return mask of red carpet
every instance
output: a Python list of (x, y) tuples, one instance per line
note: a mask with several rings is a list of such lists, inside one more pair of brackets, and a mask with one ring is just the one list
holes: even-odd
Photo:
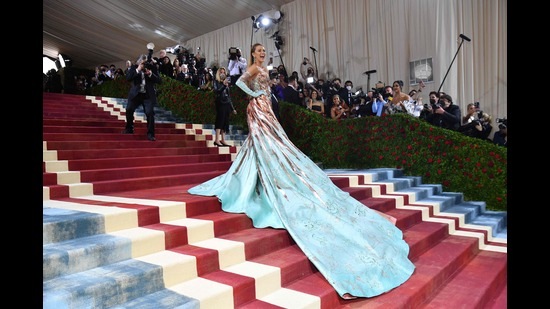
[[(296, 245), (285, 230), (253, 228), (246, 215), (222, 212), (217, 198), (189, 195), (186, 189), (222, 173), (228, 168), (239, 147), (212, 148), (211, 129), (189, 124), (157, 123), (155, 143), (146, 139), (146, 122), (136, 121), (134, 135), (121, 134), (124, 124), (124, 108), (113, 100), (80, 96), (43, 93), (43, 126), (44, 156), (43, 169), (44, 207), (99, 213), (104, 217), (105, 233), (132, 240), (132, 258), (163, 266), (165, 288), (199, 301), (202, 308), (507, 308), (507, 240), (494, 238), (486, 227), (463, 224), (460, 216), (439, 211), (439, 206), (417, 200), (409, 193), (394, 190), (390, 180), (374, 181), (371, 176), (378, 172), (368, 170), (329, 175), (337, 185), (368, 206), (396, 217), (397, 223), (410, 247), (410, 257), (417, 269), (407, 282), (388, 293), (369, 299), (342, 300)], [(166, 257), (189, 260), (177, 262), (180, 268), (171, 267)], [(184, 263), (191, 265), (183, 271)]]

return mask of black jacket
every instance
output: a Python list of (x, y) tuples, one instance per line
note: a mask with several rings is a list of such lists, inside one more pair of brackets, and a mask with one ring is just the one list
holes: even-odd
[(284, 101), (298, 105), (303, 107), (301, 100), (300, 100), (298, 91), (293, 88), (294, 87), (288, 86), (283, 89)]
[[(137, 72), (137, 65), (133, 65), (126, 73), (126, 79), (132, 83), (128, 96), (128, 100), (130, 101), (136, 97), (139, 93), (140, 88), (142, 80), (141, 76), (141, 72)], [(155, 84), (161, 84), (161, 79), (158, 74), (154, 69), (150, 77), (145, 74), (145, 86), (146, 94), (148, 99), (155, 103), (157, 102)]]
[(461, 115), (460, 108), (456, 105), (452, 104), (445, 108), (444, 107), (445, 113), (441, 114), (438, 114), (434, 112), (427, 116), (427, 120), (433, 125), (456, 131), (460, 127)]

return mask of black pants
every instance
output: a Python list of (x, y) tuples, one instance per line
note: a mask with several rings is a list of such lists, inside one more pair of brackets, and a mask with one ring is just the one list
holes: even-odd
[(145, 94), (139, 94), (132, 99), (128, 101), (126, 108), (126, 131), (133, 131), (134, 125), (134, 113), (137, 108), (142, 105), (146, 116), (147, 124), (147, 136), (154, 136), (155, 134), (154, 104), (151, 100), (147, 98)]
[(231, 112), (232, 111), (231, 104), (227, 103), (224, 104), (220, 103), (216, 103), (216, 112), (215, 125), (215, 129), (219, 129), (227, 133), (229, 130), (229, 120)]

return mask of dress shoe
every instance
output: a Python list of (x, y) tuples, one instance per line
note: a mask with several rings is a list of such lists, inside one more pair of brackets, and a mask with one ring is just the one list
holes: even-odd
[(222, 147), (225, 146), (221, 143), (217, 144), (219, 143), (214, 142), (214, 145), (218, 147)]
[(152, 141), (156, 141), (156, 138), (154, 136), (150, 135), (148, 135), (148, 140)]
[(125, 134), (133, 134), (134, 132), (133, 130), (125, 129), (120, 133)]
[(223, 142), (219, 142), (222, 144), (219, 146), (230, 147), (232, 146)]

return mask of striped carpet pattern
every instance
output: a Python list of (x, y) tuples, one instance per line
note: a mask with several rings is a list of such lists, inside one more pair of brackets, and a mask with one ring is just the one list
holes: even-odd
[(465, 202), (459, 193), (443, 192), (440, 185), (423, 184), (420, 177), (403, 176), (397, 169), (326, 170), (332, 181), (364, 204), (398, 218), (397, 223), (411, 249), (410, 257), (417, 268), (411, 279), (388, 293), (369, 299), (342, 300), (283, 229), (255, 229), (246, 215), (225, 213), (216, 198), (189, 195), (187, 189), (227, 170), (239, 149), (238, 141), (231, 147), (213, 147), (211, 126), (169, 122), (157, 124), (157, 142), (147, 141), (145, 121), (137, 115), (135, 135), (120, 135), (124, 122), (124, 105), (120, 100), (44, 93), (43, 105), (43, 308), (344, 308), (507, 308), (507, 259), (506, 214), (484, 210), (484, 202)]

